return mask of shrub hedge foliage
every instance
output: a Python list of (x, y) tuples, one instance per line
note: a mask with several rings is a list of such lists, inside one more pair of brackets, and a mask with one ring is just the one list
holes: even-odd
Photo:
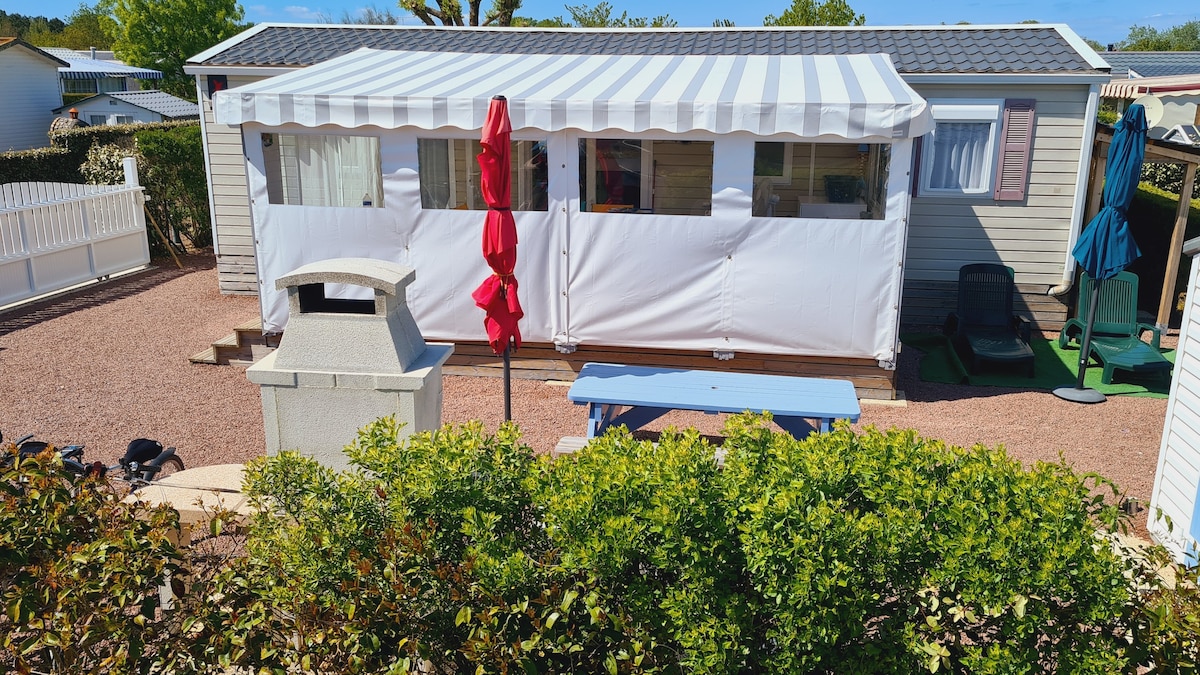
[(1177, 568), (1174, 586), (1157, 573), (1168, 562), (1160, 548), (1132, 557), (1110, 533), (1126, 516), (1102, 496), (1112, 485), (1055, 463), (1024, 468), (998, 448), (956, 448), (900, 430), (854, 432), (847, 426), (800, 441), (772, 431), (763, 417), (736, 416), (727, 424), (723, 469), (714, 459), (714, 449), (696, 431), (666, 431), (655, 445), (616, 430), (568, 458), (535, 457), (511, 423), (489, 436), (477, 422), (398, 440), (398, 426), (387, 418), (367, 427), (347, 450), (353, 469), (338, 473), (290, 452), (250, 463), (246, 489), (262, 510), (248, 525), (244, 554), (205, 571), (192, 562), (193, 584), (177, 610), (157, 620), (159, 665), (169, 673), (200, 673), (235, 667), (254, 672), (389, 673), (1078, 673), (1195, 672), (1200, 612), (1195, 572)]
[[(140, 180), (150, 198), (147, 207), (155, 221), (164, 229), (183, 235), (195, 248), (212, 244), (206, 178), (201, 133), (198, 121), (80, 127), (50, 133), (52, 147), (32, 150), (0, 153), (0, 184), (11, 182), (59, 182), (103, 184), (123, 183), (122, 157), (133, 156), (138, 160)], [(149, 238), (152, 255), (167, 255), (164, 243), (152, 232)]]

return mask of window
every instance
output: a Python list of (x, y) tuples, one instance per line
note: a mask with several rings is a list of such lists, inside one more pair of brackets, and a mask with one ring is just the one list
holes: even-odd
[(364, 136), (282, 134), (262, 134), (262, 140), (269, 201), (274, 204), (345, 207), (383, 207), (379, 138)]
[(621, 213), (649, 213), (675, 215), (712, 215), (713, 145), (712, 141), (584, 139), (579, 143), (580, 163), (580, 198), (582, 211)]
[(992, 195), (996, 154), (1003, 105), (1002, 101), (963, 101), (954, 102), (930, 101), (936, 127), (923, 142), (919, 184), (920, 194), (924, 196), (975, 196)]
[(107, 124), (107, 116), (93, 114), (88, 116), (88, 121), (89, 125), (94, 126), (101, 126)]
[[(480, 187), (480, 170), (477, 159), (481, 151), (479, 140), (455, 139), (418, 139), (418, 162), (422, 209), (487, 210)], [(547, 189), (548, 179), (546, 143), (542, 141), (519, 140), (511, 142), (511, 203), (513, 211), (546, 211), (548, 207)]]
[(93, 94), (98, 93), (97, 88), (97, 81), (94, 79), (62, 79), (64, 93), (75, 94)]
[(114, 123), (119, 125), (122, 124), (131, 124), (135, 122), (135, 121), (131, 116), (127, 115), (115, 115), (114, 118), (115, 122)]
[(793, 143), (781, 142), (755, 142), (754, 173), (756, 181), (761, 178), (771, 178), (774, 184), (786, 184), (791, 182), (791, 178), (793, 162)]
[(755, 146), (755, 170), (752, 200), (752, 215), (758, 217), (865, 219), (883, 219), (885, 210), (891, 146), (884, 144), (758, 142)]

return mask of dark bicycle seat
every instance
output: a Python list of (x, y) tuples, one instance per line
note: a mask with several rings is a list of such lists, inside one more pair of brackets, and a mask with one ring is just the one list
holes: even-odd
[(143, 438), (139, 438), (130, 442), (128, 446), (125, 454), (120, 461), (121, 465), (126, 466), (134, 462), (139, 464), (143, 464), (152, 460), (159, 456), (163, 452), (163, 447), (161, 443), (155, 440)]

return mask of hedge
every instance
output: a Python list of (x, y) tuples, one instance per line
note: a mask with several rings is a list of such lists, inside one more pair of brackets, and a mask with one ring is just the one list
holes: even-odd
[(191, 121), (80, 127), (49, 133), (51, 147), (0, 153), (0, 184), (15, 182), (60, 182), (81, 183), (86, 181), (79, 170), (86, 158), (89, 148), (94, 145), (115, 145), (128, 149), (135, 147), (133, 138), (136, 132), (153, 129), (169, 129), (184, 126), (199, 126), (198, 120)]
[[(12, 471), (3, 477), (9, 499), (0, 503), (0, 533), (11, 552), (0, 558), (4, 601), (33, 609), (8, 612), (8, 647), (20, 668), (44, 669), (43, 648), (73, 644), (99, 624), (115, 632), (88, 652), (59, 651), (61, 672), (99, 672), (114, 665), (158, 672), (487, 673), (1162, 673), (1191, 672), (1200, 654), (1200, 605), (1196, 571), (1172, 565), (1158, 546), (1134, 556), (1112, 533), (1129, 518), (1104, 493), (1115, 488), (1101, 478), (1044, 462), (1025, 468), (999, 448), (958, 448), (902, 430), (853, 432), (847, 424), (800, 441), (772, 430), (764, 417), (734, 416), (726, 426), (723, 469), (714, 459), (715, 450), (694, 430), (664, 432), (655, 445), (618, 428), (568, 458), (535, 457), (511, 422), (489, 435), (478, 422), (399, 439), (399, 426), (389, 418), (368, 426), (347, 450), (353, 469), (338, 473), (292, 452), (249, 464), (245, 491), (260, 508), (235, 556), (180, 561), (158, 531), (168, 520), (136, 525), (113, 503), (112, 526), (65, 537), (88, 512), (63, 503), (71, 494)], [(189, 573), (190, 589), (172, 613), (150, 613), (127, 577), (113, 576), (132, 619), (124, 626), (98, 622), (116, 619), (95, 581), (109, 574), (156, 574), (164, 568)], [(230, 514), (215, 514), (208, 533), (222, 534)], [(92, 569), (84, 579), (69, 572), (72, 561)], [(59, 622), (55, 602), (69, 607), (71, 623)], [(30, 532), (22, 523), (56, 523), (60, 526)], [(108, 613), (92, 618), (83, 600)], [(32, 465), (45, 475), (49, 459)]]
[[(1139, 308), (1152, 314), (1156, 314), (1159, 303), (1179, 200), (1178, 195), (1165, 191), (1147, 183), (1141, 183), (1128, 212), (1131, 230), (1143, 255), (1127, 269), (1139, 275)], [(1200, 200), (1192, 200), (1185, 232), (1185, 240), (1200, 236)], [(1180, 262), (1179, 271), (1173, 291), (1174, 297), (1186, 290), (1192, 262), (1190, 256), (1183, 256)], [(1178, 326), (1182, 313), (1177, 307), (1169, 323)]]

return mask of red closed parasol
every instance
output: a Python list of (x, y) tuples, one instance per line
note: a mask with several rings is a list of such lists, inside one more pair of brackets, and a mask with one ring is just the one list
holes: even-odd
[(477, 306), (485, 310), (484, 324), (492, 350), (505, 356), (505, 385), (506, 419), (510, 418), (509, 352), (520, 347), (521, 339), (518, 322), (524, 315), (517, 294), (518, 285), (513, 273), (516, 261), (517, 235), (511, 208), (511, 129), (506, 98), (496, 95), (491, 101), (481, 138), (482, 152), (478, 155), (482, 196), (488, 206), (482, 240), (483, 255), (493, 272), (472, 294)]

